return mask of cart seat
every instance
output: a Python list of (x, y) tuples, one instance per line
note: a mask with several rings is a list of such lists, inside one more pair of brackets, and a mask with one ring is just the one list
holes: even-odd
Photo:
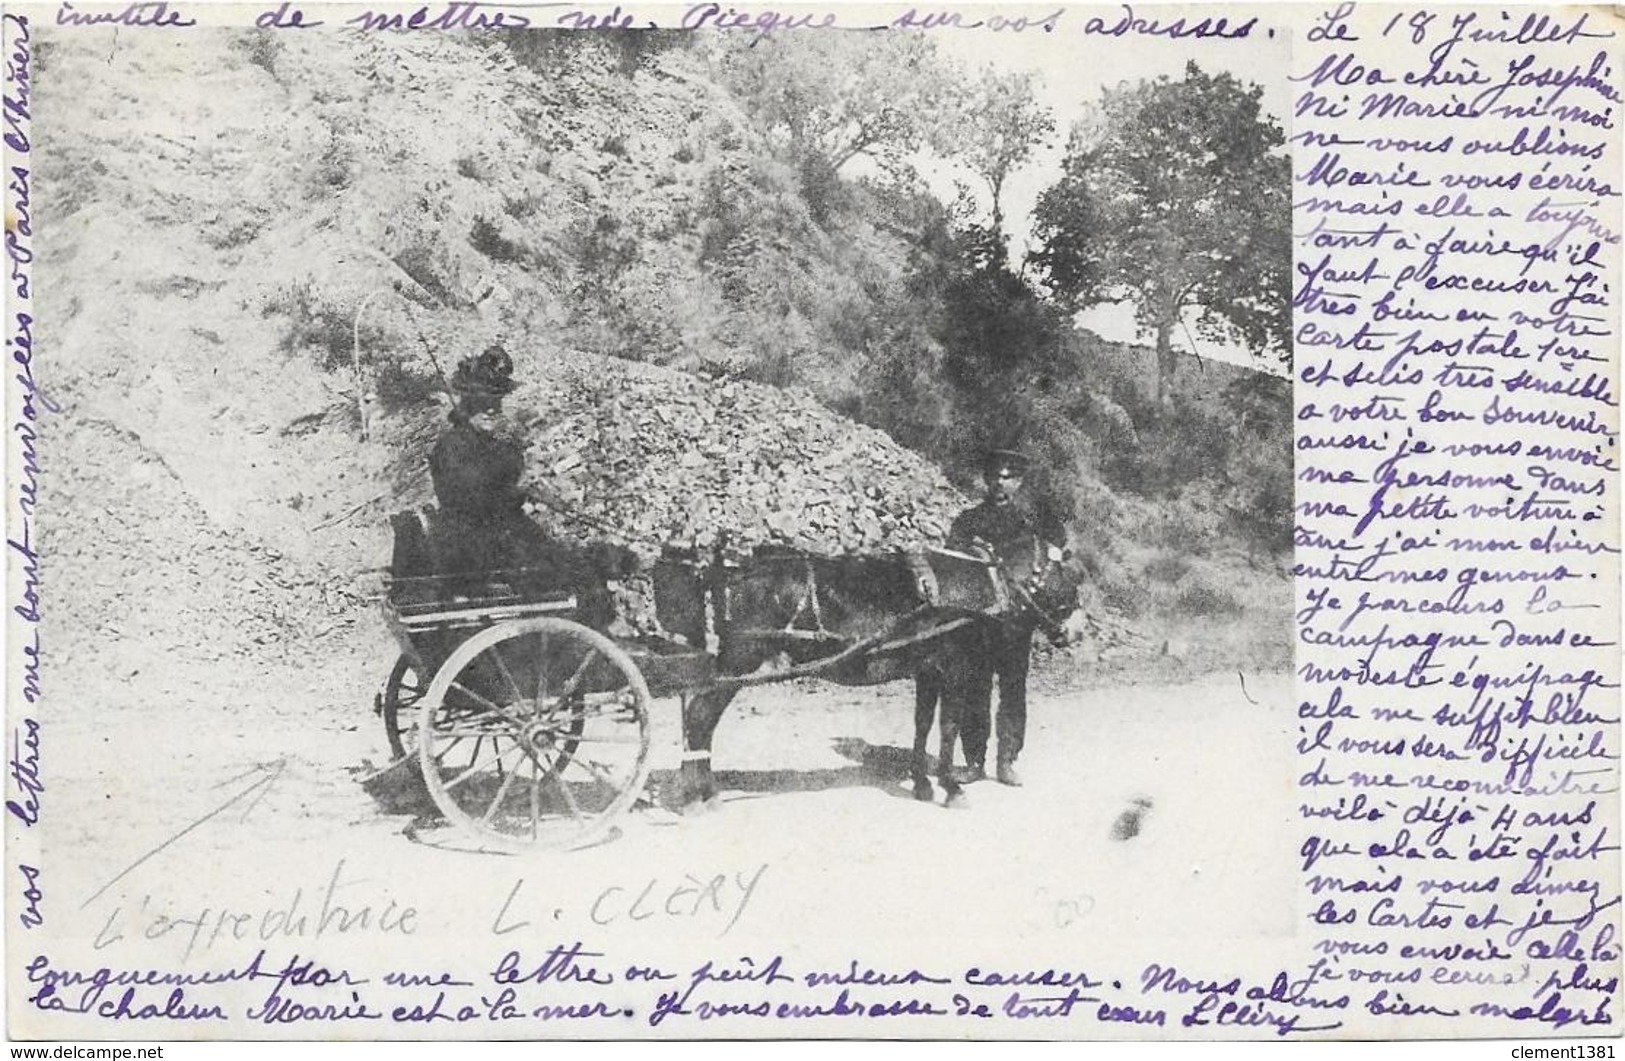
[(453, 518), (433, 506), (424, 506), (392, 515), (393, 547), (387, 596), (393, 609), (402, 617), (449, 611), (485, 610), (485, 622), (527, 613), (526, 605), (547, 605), (546, 611), (570, 610), (586, 599), (591, 603), (582, 619), (607, 621), (608, 596), (585, 553), (564, 544), (548, 541), (538, 527), (516, 537), (511, 527), (491, 530), (467, 518)]
[(430, 505), (397, 513), (390, 518), (393, 537), (393, 545), (390, 573), (396, 580), (431, 575), (439, 573), (431, 536), (432, 523), (436, 510)]

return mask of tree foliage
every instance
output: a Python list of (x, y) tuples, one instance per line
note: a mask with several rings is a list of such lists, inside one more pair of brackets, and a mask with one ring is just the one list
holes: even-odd
[(957, 99), (955, 77), (937, 55), (932, 39), (920, 34), (885, 34), (865, 39), (860, 48), (844, 33), (789, 32), (759, 37), (726, 37), (714, 41), (716, 65), (723, 80), (737, 96), (749, 102), (756, 121), (772, 132), (798, 161), (814, 163), (832, 175), (841, 173), (855, 159), (866, 156), (887, 172), (907, 168), (909, 155), (934, 143), (948, 124), (943, 120)]
[(1074, 131), (1059, 181), (1041, 196), (1034, 219), (1042, 246), (1035, 261), (1057, 297), (1074, 309), (1106, 301), (1132, 300), (1141, 332), (1156, 339), (1159, 401), (1167, 397), (1177, 361), (1171, 340), (1187, 309), (1198, 311), (1198, 330), (1211, 337), (1239, 337), (1257, 355), (1287, 356), (1290, 325), (1290, 169), (1281, 128), (1261, 111), (1262, 88), (1245, 85), (1227, 74), (1208, 75), (1191, 63), (1181, 81), (1165, 77), (1105, 91), (1092, 125)]
[(947, 150), (985, 185), (990, 197), (990, 228), (997, 234), (1003, 235), (1002, 195), (1008, 178), (1041, 148), (1055, 129), (1053, 115), (1036, 99), (1034, 74), (1022, 71), (1003, 72), (990, 65), (959, 94), (957, 113), (947, 131)]

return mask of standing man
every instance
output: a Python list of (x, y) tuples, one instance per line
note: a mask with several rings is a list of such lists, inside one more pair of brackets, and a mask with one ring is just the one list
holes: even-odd
[[(977, 623), (967, 635), (966, 650), (946, 676), (945, 694), (956, 702), (966, 763), (965, 783), (984, 779), (994, 677), (998, 679), (997, 744), (996, 777), (1001, 784), (1016, 786), (1022, 784), (1014, 766), (1023, 746), (1026, 726), (1026, 685), (1030, 663), (1031, 641), (1038, 621), (1026, 615)], [(948, 541), (958, 547), (987, 548), (1000, 557), (1022, 539), (1036, 535), (1052, 560), (1060, 554), (1066, 533), (1056, 520), (1039, 520), (1020, 491), (1029, 460), (1024, 454), (1010, 450), (991, 450), (984, 461), (985, 500), (956, 517)]]

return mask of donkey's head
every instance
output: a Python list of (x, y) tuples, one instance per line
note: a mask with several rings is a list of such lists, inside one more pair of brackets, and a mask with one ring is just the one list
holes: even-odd
[(1023, 619), (1034, 622), (1056, 646), (1076, 643), (1084, 637), (1085, 630), (1080, 593), (1082, 578), (1065, 549), (1042, 541), (1037, 535), (1025, 535), (997, 549), (994, 559), (1006, 583), (1012, 606)]

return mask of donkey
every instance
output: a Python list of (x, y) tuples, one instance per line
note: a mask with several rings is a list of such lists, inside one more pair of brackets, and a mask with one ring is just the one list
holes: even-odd
[[(923, 748), (933, 715), (928, 708), (920, 731), (922, 690), (940, 689), (940, 675), (953, 672), (951, 661), (978, 624), (1009, 619), (1061, 632), (1077, 605), (1077, 584), (1035, 544), (999, 561), (1000, 579), (991, 578), (992, 565), (986, 557), (943, 550), (928, 554), (826, 558), (789, 551), (762, 551), (736, 566), (663, 561), (652, 570), (659, 624), (693, 644), (714, 647), (720, 679), (683, 700), (682, 806), (689, 809), (716, 799), (710, 764), (713, 732), (740, 689), (804, 672), (852, 686), (916, 677), (915, 792), (921, 799), (931, 799)], [(948, 769), (959, 723), (947, 713), (951, 698), (932, 697), (944, 704), (940, 764), (946, 792), (957, 791)]]

